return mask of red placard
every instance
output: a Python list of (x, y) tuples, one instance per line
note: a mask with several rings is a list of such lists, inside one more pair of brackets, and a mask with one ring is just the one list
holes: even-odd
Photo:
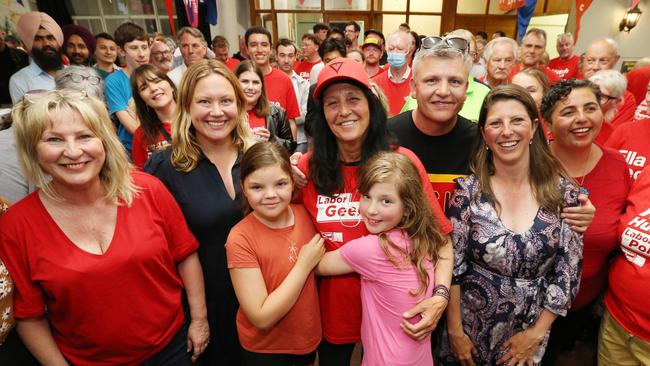
[(503, 11), (509, 11), (514, 10), (520, 8), (525, 5), (526, 0), (499, 0), (499, 9)]

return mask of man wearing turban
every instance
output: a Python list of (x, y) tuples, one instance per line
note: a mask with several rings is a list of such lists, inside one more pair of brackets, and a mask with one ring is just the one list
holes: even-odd
[(10, 95), (13, 103), (17, 102), (29, 91), (38, 89), (55, 90), (54, 74), (63, 67), (61, 55), (61, 47), (64, 39), (62, 30), (53, 18), (42, 12), (27, 12), (18, 19), (17, 30), (31, 58), (29, 65), (21, 69), (12, 76), (9, 82)]
[(63, 49), (72, 64), (82, 66), (90, 66), (90, 57), (94, 54), (96, 43), (95, 37), (89, 30), (82, 26), (73, 24), (67, 24), (62, 27), (64, 36)]

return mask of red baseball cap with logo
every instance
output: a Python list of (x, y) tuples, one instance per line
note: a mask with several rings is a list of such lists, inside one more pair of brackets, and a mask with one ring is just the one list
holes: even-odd
[(337, 82), (352, 81), (357, 83), (371, 90), (368, 76), (362, 64), (347, 58), (336, 58), (326, 64), (318, 76), (317, 85), (314, 91), (313, 98), (318, 98), (323, 91), (332, 84)]

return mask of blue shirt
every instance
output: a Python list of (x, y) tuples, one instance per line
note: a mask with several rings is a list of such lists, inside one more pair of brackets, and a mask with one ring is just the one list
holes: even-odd
[(9, 83), (9, 90), (12, 102), (15, 104), (29, 91), (38, 89), (51, 90), (55, 90), (55, 81), (54, 77), (43, 70), (30, 58), (30, 64), (16, 72), (15, 74), (11, 76)]
[[(129, 77), (125, 74), (123, 70), (117, 70), (106, 77), (105, 81), (104, 94), (110, 115), (114, 114), (119, 111), (128, 110), (129, 101), (132, 97)], [(130, 156), (132, 143), (132, 136), (124, 126), (120, 123), (118, 127), (118, 137)]]

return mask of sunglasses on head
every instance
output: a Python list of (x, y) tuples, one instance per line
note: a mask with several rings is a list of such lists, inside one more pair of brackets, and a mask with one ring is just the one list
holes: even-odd
[(467, 53), (469, 46), (468, 41), (462, 38), (458, 37), (447, 37), (431, 36), (423, 39), (421, 44), (421, 48), (426, 49), (431, 49), (437, 46), (442, 45), (455, 49), (463, 53)]
[(52, 90), (38, 89), (32, 90), (26, 93), (23, 98), (28, 102), (33, 103), (42, 98), (55, 94), (60, 97), (69, 98), (85, 98), (88, 96), (86, 92), (82, 90), (70, 89), (69, 87), (64, 89), (56, 90)]

